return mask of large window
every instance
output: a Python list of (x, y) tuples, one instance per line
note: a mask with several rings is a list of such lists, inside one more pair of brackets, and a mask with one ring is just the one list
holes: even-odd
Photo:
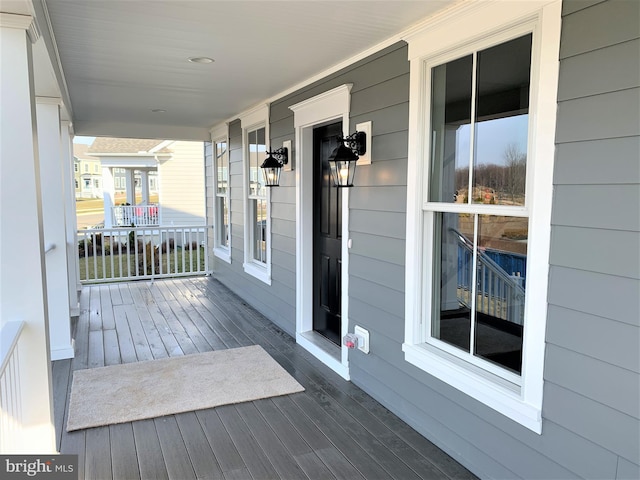
[(519, 385), (522, 366), (522, 341), (526, 285), (527, 246), (529, 226), (528, 209), (516, 208), (525, 206), (528, 123), (532, 34), (528, 35), (430, 67), (431, 85), (430, 139), (431, 143), (428, 202), (424, 205), (425, 223), (432, 226), (432, 286), (429, 316), (431, 325), (427, 341), (465, 360), (491, 370)]
[(215, 190), (214, 205), (214, 220), (215, 230), (214, 251), (217, 256), (229, 262), (231, 261), (230, 252), (230, 213), (229, 162), (228, 143), (226, 137), (214, 141), (213, 146)]
[[(407, 361), (535, 431), (541, 432), (541, 418), (550, 218), (559, 41), (560, 2), (524, 3), (478, 6), (473, 16), (458, 16), (409, 40), (412, 73), (408, 194), (405, 357)], [(513, 24), (503, 24), (512, 14)], [(486, 34), (492, 24), (496, 34)]]
[(266, 265), (267, 261), (267, 239), (266, 235), (267, 219), (267, 189), (264, 183), (264, 179), (260, 166), (264, 160), (266, 151), (265, 134), (265, 127), (247, 132), (248, 154), (248, 186), (249, 188), (248, 203), (250, 230), (249, 228), (251, 260), (257, 263)]
[(271, 284), (270, 215), (269, 191), (265, 185), (261, 165), (266, 157), (268, 133), (268, 106), (263, 105), (247, 113), (241, 117), (241, 121), (243, 136), (243, 160), (245, 201), (244, 260), (243, 268), (245, 272), (268, 284)]

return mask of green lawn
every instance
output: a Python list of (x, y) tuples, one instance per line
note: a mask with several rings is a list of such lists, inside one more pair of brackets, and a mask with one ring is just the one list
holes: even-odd
[[(79, 261), (80, 271), (80, 280), (89, 283), (112, 279), (116, 281), (124, 278), (138, 276), (139, 264), (142, 274), (150, 276), (153, 272), (149, 254), (146, 264), (146, 272), (143, 263), (144, 255), (139, 253), (136, 260), (136, 254), (126, 254), (115, 255), (80, 257)], [(155, 275), (170, 273), (174, 274), (190, 272), (199, 273), (205, 273), (205, 252), (203, 247), (199, 247), (200, 261), (198, 266), (198, 250), (184, 250), (179, 247), (169, 253), (161, 254), (162, 262), (157, 265)], [(154, 251), (154, 262), (158, 254)]]

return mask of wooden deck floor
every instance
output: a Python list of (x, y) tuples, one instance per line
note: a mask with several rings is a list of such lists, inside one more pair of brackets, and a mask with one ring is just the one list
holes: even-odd
[[(75, 326), (76, 354), (75, 359), (58, 361), (53, 363), (54, 399), (57, 439), (61, 453), (79, 453), (79, 479), (173, 479), (184, 480), (197, 478), (254, 479), (370, 479), (475, 478), (472, 474), (351, 383), (343, 380), (300, 347), (291, 338), (211, 277), (148, 282), (136, 282), (85, 287), (81, 295), (81, 314)], [(64, 432), (73, 370), (244, 346), (259, 344), (307, 389), (304, 393), (68, 433)]]

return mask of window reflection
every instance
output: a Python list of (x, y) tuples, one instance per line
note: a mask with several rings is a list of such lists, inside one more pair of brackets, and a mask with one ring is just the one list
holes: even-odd
[(528, 219), (524, 217), (514, 217), (468, 214), (444, 213), (436, 213), (435, 232), (436, 238), (435, 249), (436, 267), (434, 271), (434, 307), (431, 336), (519, 374), (521, 369), (527, 253)]
[(251, 196), (258, 196), (262, 197), (266, 196), (266, 188), (264, 182), (264, 178), (261, 172), (260, 166), (264, 160), (266, 153), (265, 132), (265, 128), (263, 127), (259, 129), (248, 132), (249, 156), (249, 187)]
[(437, 202), (455, 202), (459, 193), (468, 189), (468, 181), (470, 142), (471, 102), (473, 57), (470, 55), (433, 68), (432, 77), (432, 151), (430, 201)]
[[(473, 76), (474, 54), (432, 68), (431, 80), (431, 163), (429, 201), (468, 204), (474, 203), (523, 206), (525, 202), (526, 168), (527, 162), (531, 47), (532, 35), (527, 35), (479, 52), (475, 56), (476, 71), (475, 86)], [(472, 93), (475, 89), (475, 114), (472, 120)], [(470, 185), (469, 166), (473, 169)]]
[(477, 53), (477, 73), (473, 184), (472, 195), (472, 203), (482, 203), (506, 205), (525, 205), (525, 193), (530, 75), (531, 45), (531, 34), (488, 49)]

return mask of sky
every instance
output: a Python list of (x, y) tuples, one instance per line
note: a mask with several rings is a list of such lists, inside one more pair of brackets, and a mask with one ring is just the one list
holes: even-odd
[(73, 142), (73, 143), (78, 144), (85, 144), (89, 145), (92, 144), (95, 139), (95, 137), (75, 136), (74, 135)]

